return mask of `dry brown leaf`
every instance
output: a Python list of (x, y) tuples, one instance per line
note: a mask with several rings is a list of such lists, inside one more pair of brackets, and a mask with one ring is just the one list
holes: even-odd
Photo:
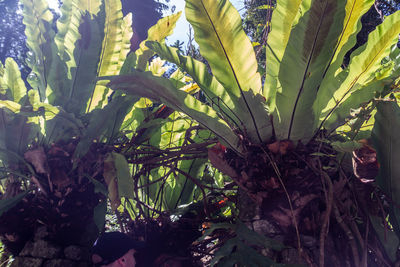
[(360, 143), (364, 145), (359, 149), (353, 151), (353, 157), (352, 159), (354, 175), (362, 181), (366, 183), (374, 181), (375, 177), (379, 174), (379, 164), (377, 160), (376, 150), (368, 144), (366, 140), (361, 140)]
[(61, 169), (53, 169), (52, 171), (51, 180), (54, 185), (59, 189), (57, 190), (62, 190), (67, 187), (73, 183), (72, 179)]
[(38, 147), (38, 148), (25, 152), (24, 157), (26, 160), (34, 166), (36, 172), (42, 174), (49, 174), (49, 170), (48, 165), (47, 158), (45, 153), (43, 147)]
[(219, 153), (212, 149), (208, 149), (208, 156), (210, 161), (213, 166), (226, 175), (232, 178), (234, 178), (238, 176), (236, 172), (223, 158), (220, 153)]

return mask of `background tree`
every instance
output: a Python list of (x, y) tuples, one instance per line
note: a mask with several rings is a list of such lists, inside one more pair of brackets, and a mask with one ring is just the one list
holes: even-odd
[[(276, 0), (244, 0), (245, 11), (243, 15), (243, 22), (244, 28), (255, 46), (256, 55), (259, 61), (259, 64), (265, 64), (265, 47), (270, 29), (270, 22), (273, 8), (276, 4)], [(383, 0), (376, 0), (374, 4), (365, 15), (361, 18), (362, 28), (357, 37), (357, 43), (348, 53), (345, 58), (345, 64), (347, 64), (351, 53), (357, 48), (362, 45), (367, 41), (368, 35), (373, 30), (383, 21), (384, 17), (389, 15), (400, 9), (400, 1), (398, 0), (389, 1)]]
[[(147, 30), (152, 26), (163, 16), (163, 12), (169, 8), (168, 4), (170, 0), (166, 0), (164, 4), (161, 0), (122, 0), (122, 10), (124, 15), (125, 15), (131, 12), (133, 15), (132, 21), (133, 35), (131, 41), (132, 45), (131, 50), (134, 51), (139, 47), (140, 42), (147, 38)], [(173, 7), (170, 8), (173, 9)]]
[(275, 6), (277, 0), (245, 0), (244, 5), (245, 11), (243, 15), (243, 25), (244, 29), (249, 36), (255, 48), (257, 58), (260, 66), (259, 70), (261, 71), (264, 69), (265, 61), (265, 47), (270, 29), (270, 24), (273, 7)]
[(22, 10), (19, 4), (19, 0), (4, 0), (0, 2), (0, 12), (1, 16), (0, 31), (0, 60), (3, 64), (8, 56), (9, 57), (13, 58), (21, 69), (21, 73), (22, 77), (26, 78), (29, 72), (29, 69), (25, 61), (28, 49), (25, 43), (26, 38), (24, 32), (25, 27), (22, 22)]

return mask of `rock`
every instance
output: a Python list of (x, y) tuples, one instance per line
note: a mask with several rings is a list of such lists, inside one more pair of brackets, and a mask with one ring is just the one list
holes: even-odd
[(272, 224), (267, 220), (257, 220), (253, 222), (253, 227), (254, 231), (260, 234), (265, 235), (275, 234), (278, 232), (275, 226)]
[(293, 248), (287, 248), (289, 249), (285, 249), (281, 252), (282, 258), (282, 262), (289, 264), (303, 264), (305, 263), (303, 259), (300, 256), (299, 258), (298, 250)]
[(89, 261), (90, 257), (88, 249), (82, 248), (84, 247), (74, 246), (72, 245), (65, 248), (64, 251), (65, 258), (68, 259), (76, 261), (86, 260)]
[(42, 240), (39, 240), (34, 243), (33, 244), (33, 248), (30, 254), (34, 257), (37, 257), (49, 259), (53, 259), (59, 257), (61, 253), (61, 248), (54, 245), (46, 241)]
[(34, 245), (32, 241), (28, 241), (25, 245), (21, 252), (20, 252), (19, 256), (31, 256), (31, 253), (33, 249)]
[(43, 261), (44, 260), (39, 258), (23, 257), (16, 257), (12, 263), (11, 263), (10, 267), (38, 267), (42, 266)]
[(61, 250), (62, 249), (58, 247), (53, 245), (46, 241), (42, 240), (38, 240), (34, 242), (28, 241), (23, 249), (20, 254), (20, 256), (29, 256), (48, 259), (57, 258), (60, 254)]
[(47, 238), (49, 235), (48, 230), (47, 232), (47, 228), (46, 226), (42, 226), (38, 228), (35, 233), (34, 239), (35, 241), (39, 240), (43, 240)]
[(77, 265), (77, 263), (73, 261), (64, 259), (53, 259), (51, 260), (47, 260), (43, 265), (43, 267), (76, 267)]

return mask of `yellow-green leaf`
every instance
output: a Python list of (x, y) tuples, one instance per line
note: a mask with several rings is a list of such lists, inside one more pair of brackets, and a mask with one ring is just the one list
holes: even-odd
[(222, 0), (218, 1), (212, 0), (187, 0), (185, 10), (187, 19), (193, 27), (196, 41), (199, 45), (202, 56), (207, 59), (214, 75), (229, 92), (237, 97), (242, 97), (242, 91), (247, 91), (251, 89), (255, 92), (261, 93), (261, 80), (260, 75), (257, 71), (258, 66), (252, 44), (242, 28), (242, 21), (238, 12), (228, 0)]
[(23, 7), (23, 16), (24, 14), (23, 22), (25, 25), (25, 33), (27, 37), (26, 43), (29, 49), (27, 62), (32, 71), (28, 78), (29, 82), (33, 88), (39, 91), (41, 101), (46, 98), (47, 77), (52, 61), (52, 55), (54, 52), (54, 45), (53, 41), (55, 33), (52, 28), (53, 16), (48, 6), (47, 0), (21, 0)]
[[(320, 114), (320, 123), (324, 123), (327, 118), (332, 114), (337, 107), (343, 103), (346, 99), (350, 97), (351, 93), (361, 89), (367, 84), (375, 79), (375, 72), (381, 68), (381, 60), (385, 57), (389, 55), (391, 48), (398, 40), (400, 25), (400, 10), (387, 17), (382, 24), (377, 27), (369, 36), (367, 43), (353, 52), (353, 56), (348, 67), (348, 73), (341, 74), (344, 80), (338, 79), (326, 79), (318, 92), (316, 103), (320, 109), (316, 109), (316, 115)], [(324, 100), (329, 98), (329, 101)]]
[(0, 100), (0, 108), (5, 108), (9, 110), (14, 113), (19, 113), (21, 109), (21, 105), (13, 101), (7, 100)]
[[(130, 14), (123, 18), (121, 2), (108, 0), (109, 1), (105, 1), (105, 14), (104, 35), (97, 74), (99, 76), (109, 76), (118, 75), (126, 57), (130, 50), (130, 41), (132, 34), (132, 30), (131, 26), (132, 22), (132, 15)], [(103, 81), (100, 81), (95, 88), (90, 101), (89, 100), (87, 111), (89, 112), (97, 107), (100, 108), (105, 105), (106, 98), (109, 93), (108, 89)]]
[(275, 96), (280, 87), (278, 76), (279, 72), (280, 63), (282, 60), (290, 35), (293, 26), (297, 23), (298, 19), (299, 8), (302, 0), (281, 0), (276, 2), (276, 6), (273, 12), (271, 22), (271, 30), (268, 36), (268, 40), (266, 52), (266, 77), (263, 93), (272, 112), (275, 108)]
[(170, 80), (160, 77), (152, 76), (151, 73), (134, 72), (133, 74), (113, 78), (108, 86), (115, 90), (122, 90), (129, 94), (141, 96), (152, 99), (154, 101), (161, 102), (176, 110), (187, 114), (204, 126), (212, 131), (220, 138), (221, 142), (241, 154), (242, 150), (238, 137), (223, 120), (221, 120), (216, 112), (209, 106), (199, 101), (189, 94), (176, 88)]
[(147, 39), (141, 42), (139, 49), (137, 49), (135, 53), (137, 58), (136, 68), (145, 71), (149, 58), (155, 53), (145, 46), (146, 41), (151, 41), (164, 42), (165, 38), (173, 33), (176, 23), (180, 17), (182, 12), (177, 12), (179, 13), (173, 14), (161, 19), (153, 26), (148, 30), (148, 35)]
[(4, 74), (1, 80), (1, 77), (0, 79), (0, 83), (3, 89), (4, 88), (8, 88), (10, 91), (12, 96), (11, 100), (12, 100), (17, 103), (19, 103), (22, 97), (26, 95), (26, 91), (27, 91), (26, 87), (22, 79), (21, 78), (21, 74), (17, 64), (16, 63), (12, 58), (7, 58), (5, 64)]

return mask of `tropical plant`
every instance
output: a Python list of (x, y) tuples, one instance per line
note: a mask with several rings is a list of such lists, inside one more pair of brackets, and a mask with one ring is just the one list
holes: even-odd
[[(25, 86), (18, 67), (14, 60), (7, 58), (4, 65), (0, 65), (0, 111), (1, 115), (0, 130), (1, 186), (0, 214), (1, 218), (0, 231), (2, 241), (8, 251), (20, 256), (13, 262), (13, 266), (25, 266), (34, 262), (38, 264), (75, 264), (67, 260), (87, 262), (87, 249), (104, 226), (104, 218), (107, 207), (106, 196), (129, 199), (134, 190), (129, 166), (125, 157), (121, 154), (122, 140), (126, 139), (126, 129), (135, 118), (133, 114), (133, 106), (139, 98), (125, 95), (119, 92), (112, 93), (98, 77), (130, 72), (130, 66), (141, 66), (145, 69), (149, 67), (147, 62), (153, 53), (143, 46), (128, 56), (130, 50), (131, 26), (131, 14), (123, 17), (120, 0), (83, 2), (74, 0), (62, 2), (60, 18), (55, 22), (46, 1), (22, 0), (26, 38), (29, 50), (28, 63), (32, 71), (28, 76), (29, 88)], [(149, 32), (149, 40), (161, 41), (170, 33), (180, 14), (175, 14), (161, 20)], [(78, 250), (79, 258), (68, 258), (69, 253), (62, 249), (71, 245), (78, 245), (86, 249)]]
[[(239, 14), (227, 0), (186, 0), (186, 17), (191, 24), (202, 55), (208, 62), (212, 73), (208, 72), (206, 65), (190, 57), (180, 55), (176, 49), (157, 42), (146, 42), (146, 46), (156, 52), (160, 57), (177, 65), (192, 77), (207, 98), (204, 103), (174, 85), (173, 81), (144, 72), (136, 71), (128, 75), (108, 77), (110, 87), (130, 94), (144, 96), (188, 115), (212, 132), (227, 149), (210, 149), (208, 155), (212, 164), (235, 181), (239, 189), (239, 219), (260, 233), (283, 241), (290, 248), (267, 254), (275, 260), (287, 263), (299, 262), (322, 266), (367, 265), (375, 266), (390, 265), (399, 260), (377, 233), (391, 232), (394, 247), (398, 248), (398, 239), (390, 227), (396, 220), (396, 216), (382, 217), (390, 207), (384, 203), (380, 206), (382, 199), (391, 200), (390, 209), (396, 209), (396, 193), (392, 165), (395, 156), (388, 153), (393, 145), (389, 142), (377, 148), (381, 163), (381, 187), (386, 194), (367, 182), (376, 177), (378, 166), (374, 149), (367, 141), (355, 142), (363, 136), (371, 136), (371, 127), (366, 128), (372, 110), (378, 105), (377, 119), (380, 115), (382, 98), (398, 87), (399, 67), (399, 51), (396, 46), (400, 25), (400, 11), (390, 15), (369, 35), (367, 43), (354, 51), (347, 66), (343, 66), (344, 55), (356, 44), (356, 36), (361, 27), (360, 17), (372, 6), (373, 1), (344, 0), (302, 1), (279, 0), (274, 9), (267, 43), (265, 79), (259, 74), (256, 58), (250, 41), (244, 32)], [(375, 126), (379, 136), (393, 136), (393, 128)], [(347, 167), (351, 158), (347, 152), (353, 152), (354, 171)], [(232, 252), (241, 247), (231, 246)], [(382, 171), (389, 171), (390, 177)]]
[(245, 11), (243, 15), (243, 26), (245, 31), (249, 37), (255, 49), (256, 56), (258, 63), (262, 66), (259, 70), (260, 72), (265, 69), (265, 58), (266, 44), (268, 39), (268, 35), (270, 30), (270, 26), (272, 11), (277, 1), (268, 0), (267, 2), (263, 1), (255, 0), (244, 0)]
[[(89, 246), (99, 231), (103, 231), (108, 195), (109, 203), (108, 208), (116, 213), (119, 226), (126, 231), (134, 230), (133, 237), (143, 240), (148, 239), (160, 248), (152, 249), (153, 256), (172, 252), (169, 246), (159, 247), (159, 236), (173, 240), (176, 256), (189, 255), (188, 245), (199, 236), (199, 226), (206, 215), (210, 218), (218, 216), (218, 208), (212, 208), (223, 196), (211, 193), (225, 186), (225, 178), (207, 162), (207, 147), (217, 142), (213, 135), (183, 114), (144, 98), (128, 96), (120, 92), (112, 92), (100, 77), (130, 73), (134, 68), (161, 76), (168, 74), (176, 86), (195, 95), (199, 89), (185, 74), (178, 70), (172, 73), (164, 66), (164, 62), (142, 43), (135, 52), (130, 52), (131, 21), (129, 15), (123, 18), (119, 1), (93, 1), (86, 6), (77, 1), (65, 1), (61, 7), (61, 17), (55, 22), (46, 1), (24, 1), (24, 22), (27, 26), (28, 62), (32, 72), (28, 77), (30, 87), (26, 88), (15, 61), (8, 58), (0, 69), (2, 127), (0, 133), (1, 170), (0, 233), (7, 251), (19, 256), (14, 259), (14, 266), (48, 262), (70, 264), (66, 259), (62, 259), (61, 247), (72, 245)], [(170, 34), (180, 13), (162, 19), (148, 31), (148, 40), (161, 42)], [(71, 260), (86, 260), (85, 255)], [(181, 227), (181, 238), (175, 237)], [(161, 232), (157, 236), (148, 231)], [(184, 217), (183, 228), (179, 219)]]

